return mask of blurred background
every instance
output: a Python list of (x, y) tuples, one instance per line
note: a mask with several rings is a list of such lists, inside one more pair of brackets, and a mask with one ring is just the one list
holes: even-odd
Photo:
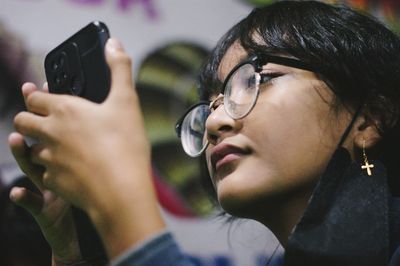
[[(282, 251), (272, 234), (262, 226), (255, 222), (241, 220), (227, 223), (226, 218), (218, 216), (219, 210), (204, 188), (211, 188), (199, 178), (205, 173), (198, 159), (191, 159), (185, 155), (174, 132), (174, 124), (186, 108), (197, 101), (196, 80), (197, 74), (208, 54), (221, 36), (234, 24), (249, 13), (253, 7), (269, 4), (274, 0), (76, 0), (0, 0), (0, 196), (0, 240), (6, 234), (9, 240), (0, 245), (0, 253), (13, 246), (13, 232), (20, 233), (26, 228), (35, 231), (33, 223), (17, 208), (10, 205), (5, 195), (10, 187), (21, 174), (12, 159), (6, 142), (7, 136), (12, 129), (12, 116), (23, 107), (18, 87), (25, 81), (34, 81), (40, 84), (45, 82), (43, 64), (46, 53), (82, 27), (94, 20), (101, 20), (107, 24), (112, 36), (121, 40), (134, 61), (134, 75), (153, 151), (153, 176), (161, 208), (169, 226), (184, 250), (197, 265), (256, 265), (265, 265), (273, 253)], [(344, 0), (326, 2), (347, 4), (372, 13), (398, 32), (400, 28), (399, 18), (400, 0)], [(15, 219), (25, 219), (26, 224), (13, 223)], [(38, 241), (42, 241), (40, 233), (36, 232)]]

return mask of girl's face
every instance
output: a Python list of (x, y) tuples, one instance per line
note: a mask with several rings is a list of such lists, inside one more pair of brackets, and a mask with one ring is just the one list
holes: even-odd
[[(253, 110), (245, 117), (236, 121), (226, 115), (223, 103), (210, 115), (206, 123), (208, 137), (210, 144), (206, 151), (207, 165), (221, 205), (227, 212), (237, 216), (253, 218), (258, 220), (268, 218), (268, 209), (273, 210), (286, 211), (287, 206), (305, 207), (316, 182), (323, 172), (341, 137), (351, 117), (345, 110), (333, 111), (332, 106), (333, 95), (329, 88), (311, 72), (303, 70), (275, 64), (265, 64), (261, 73), (270, 73), (279, 76), (260, 86), (260, 94)], [(219, 77), (222, 82), (228, 74), (239, 62), (248, 56), (240, 45), (234, 44), (226, 53), (219, 67)]]

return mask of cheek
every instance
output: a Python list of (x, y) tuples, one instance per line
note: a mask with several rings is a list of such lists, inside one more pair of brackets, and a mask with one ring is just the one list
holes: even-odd
[(253, 162), (249, 162), (248, 169), (252, 176), (256, 176), (255, 180), (260, 184), (263, 183), (267, 186), (271, 186), (272, 192), (280, 193), (286, 190), (292, 190), (296, 187), (302, 187), (314, 183), (316, 178), (318, 177), (325, 165), (325, 162), (329, 156), (327, 151), (322, 149), (318, 139), (307, 134), (303, 130), (303, 124), (299, 123), (298, 124), (292, 123), (289, 124), (281, 121), (288, 121), (288, 119), (284, 120), (282, 116), (282, 120), (276, 121), (273, 127), (267, 127), (264, 133), (253, 137), (252, 140), (258, 145), (254, 145), (254, 149)]
[(255, 153), (266, 167), (273, 178), (284, 178), (283, 182), (288, 185), (298, 185), (314, 183), (322, 173), (335, 149), (343, 128), (339, 124), (333, 123), (338, 119), (333, 114), (326, 100), (330, 95), (324, 95), (325, 100), (321, 99), (321, 92), (314, 87), (308, 86), (295, 88), (294, 84), (289, 89), (296, 88), (289, 94), (284, 88), (260, 100), (244, 125), (244, 132), (252, 142)]
[[(288, 167), (300, 159), (301, 157), (320, 152), (325, 149), (324, 140), (324, 132), (319, 125), (319, 121), (313, 119), (309, 116), (301, 109), (295, 110), (291, 113), (285, 113), (278, 110), (270, 110), (268, 114), (263, 116), (269, 121), (261, 122), (254, 122), (253, 128), (257, 128), (257, 135), (253, 132), (247, 132), (248, 138), (252, 141), (257, 152), (260, 156), (269, 158), (269, 161), (276, 163), (283, 163)], [(293, 160), (294, 156), (298, 159)], [(301, 116), (295, 114), (304, 114)]]
[[(262, 100), (258, 103), (260, 108), (255, 108), (244, 124), (244, 132), (254, 147), (254, 156), (259, 158), (260, 163), (268, 174), (265, 178), (270, 179), (274, 179), (274, 183), (284, 186), (300, 186), (314, 183), (324, 170), (337, 144), (337, 136), (333, 137), (330, 128), (330, 110), (329, 106), (323, 103), (319, 97), (309, 98), (302, 97), (293, 93), (293, 97), (277, 98), (270, 97), (267, 102)], [(262, 119), (255, 119), (258, 117), (262, 117)]]

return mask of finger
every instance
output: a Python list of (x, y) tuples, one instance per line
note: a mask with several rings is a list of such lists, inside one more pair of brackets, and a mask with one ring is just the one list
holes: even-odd
[(13, 187), (11, 191), (9, 196), (11, 201), (28, 211), (34, 217), (40, 214), (44, 201), (42, 196), (28, 190), (28, 189), (21, 187)]
[(35, 143), (37, 144), (33, 144), (30, 148), (31, 156), (31, 160), (33, 163), (45, 166), (50, 160), (51, 162), (51, 153), (49, 148), (47, 148), (47, 146), (41, 143)]
[(50, 94), (44, 91), (34, 91), (28, 94), (25, 98), (25, 102), (27, 109), (31, 112), (32, 112), (45, 116), (49, 114), (49, 111), (56, 101), (56, 95)]
[(131, 93), (133, 86), (132, 77), (131, 60), (129, 56), (125, 52), (121, 43), (117, 39), (110, 38), (107, 42), (105, 51), (106, 55), (106, 59), (111, 71), (111, 86), (110, 97), (117, 95), (122, 95), (120, 94), (128, 89)]
[(33, 83), (29, 82), (25, 83), (24, 83), (21, 88), (24, 99), (26, 100), (27, 97), (32, 93), (36, 91), (38, 91), (38, 90), (37, 86)]
[(47, 92), (48, 93), (49, 92), (48, 83), (49, 82), (45, 82), (43, 85), (42, 90), (43, 92)]
[[(44, 109), (42, 106), (32, 105), (36, 102), (32, 102), (31, 95), (36, 92), (44, 92), (44, 90), (40, 91), (36, 85), (32, 83), (28, 82), (26, 83), (24, 83), (22, 87), (22, 92), (24, 99), (26, 107), (28, 111), (43, 115), (47, 115), (47, 109)], [(37, 98), (32, 98), (35, 99)]]
[(43, 130), (43, 126), (45, 121), (45, 118), (41, 116), (28, 112), (23, 111), (17, 114), (14, 119), (14, 126), (17, 131), (23, 135), (29, 136), (32, 137), (39, 139), (44, 139), (45, 135)]
[(41, 178), (44, 172), (44, 168), (42, 166), (34, 164), (31, 160), (31, 155), (30, 148), (26, 144), (22, 135), (15, 132), (10, 134), (8, 140), (11, 151), (18, 164), (21, 169), (34, 183), (40, 190), (45, 189), (41, 181)]

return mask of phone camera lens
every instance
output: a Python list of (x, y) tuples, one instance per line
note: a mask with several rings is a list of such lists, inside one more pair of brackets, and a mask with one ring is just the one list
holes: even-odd
[(74, 79), (72, 85), (71, 89), (71, 93), (74, 95), (79, 95), (81, 94), (83, 89), (83, 85), (81, 81), (78, 79)]
[(52, 66), (53, 71), (57, 71), (63, 69), (66, 59), (65, 60), (65, 55), (64, 53), (62, 54), (57, 58), (53, 61), (51, 66)]
[(59, 67), (64, 69), (65, 67), (65, 65), (67, 60), (66, 58), (66, 54), (64, 53), (62, 53), (60, 57), (59, 56), (58, 61)]
[(59, 64), (62, 68), (65, 62), (65, 60), (64, 56), (61, 56), (59, 59)]
[(59, 86), (63, 85), (67, 79), (67, 74), (64, 72), (60, 72), (62, 73), (58, 73), (55, 78), (54, 81), (55, 84)]
[(52, 65), (52, 68), (55, 72), (59, 67), (59, 65), (55, 60)]

